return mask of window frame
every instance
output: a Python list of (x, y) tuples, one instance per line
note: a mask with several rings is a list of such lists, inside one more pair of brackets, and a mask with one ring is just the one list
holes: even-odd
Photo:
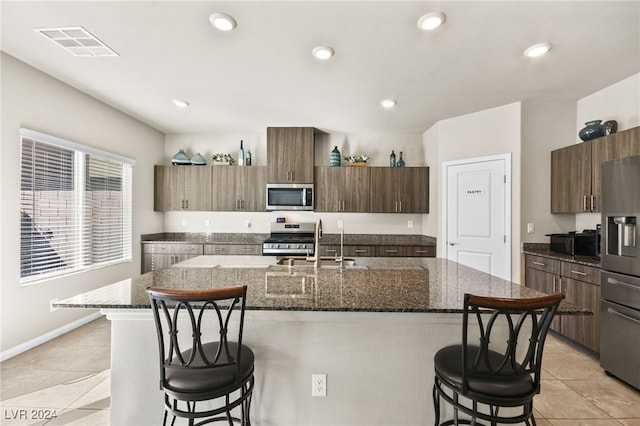
[[(133, 257), (133, 169), (136, 160), (116, 154), (25, 128), (19, 130), (20, 140), (20, 221), (20, 286), (32, 285), (70, 275), (111, 266), (117, 264), (131, 262)], [(72, 267), (54, 266), (41, 272), (30, 273), (23, 276), (25, 268), (22, 255), (24, 210), (23, 197), (23, 186), (25, 182), (24, 167), (24, 156), (25, 140), (32, 143), (52, 146), (53, 151), (72, 151), (72, 165), (70, 169), (72, 176), (72, 193), (77, 202), (73, 216), (73, 224), (65, 235), (72, 233), (77, 236), (76, 244), (84, 247), (68, 257)], [(118, 225), (122, 230), (114, 240), (120, 239), (121, 243), (112, 248), (113, 254), (118, 255), (118, 250), (122, 250), (120, 257), (101, 261), (86, 260), (95, 255), (100, 256), (103, 252), (94, 250), (90, 245), (91, 238), (95, 236), (91, 229), (86, 227), (85, 220), (90, 209), (96, 206), (87, 195), (92, 187), (91, 176), (86, 176), (90, 163), (95, 165), (97, 161), (109, 170), (117, 170), (122, 167), (120, 174), (114, 175), (105, 175), (105, 184), (110, 187), (109, 180), (115, 175), (120, 181), (119, 190), (114, 190), (121, 193), (119, 200), (121, 204), (117, 216), (98, 216), (108, 221), (114, 217), (119, 220)], [(26, 253), (30, 256), (33, 251), (33, 237), (27, 239), (31, 248)], [(37, 190), (35, 182), (28, 182), (33, 185), (31, 195), (35, 197)], [(36, 215), (30, 211), (34, 218), (29, 218), (36, 229)], [(36, 176), (36, 172), (27, 170), (27, 178)], [(87, 256), (86, 246), (91, 247), (88, 252), (93, 255)], [(49, 172), (44, 166), (44, 173)], [(55, 255), (60, 256), (54, 248)], [(111, 191), (104, 188), (104, 192)], [(26, 269), (34, 267), (30, 265)]]

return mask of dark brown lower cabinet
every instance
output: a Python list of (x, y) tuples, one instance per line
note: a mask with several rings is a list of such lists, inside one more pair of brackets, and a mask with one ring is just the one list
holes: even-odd
[(547, 294), (561, 292), (565, 295), (565, 302), (584, 307), (592, 311), (594, 315), (569, 315), (555, 316), (551, 329), (595, 352), (599, 352), (600, 334), (599, 330), (600, 308), (600, 268), (528, 254), (525, 257), (525, 286)]

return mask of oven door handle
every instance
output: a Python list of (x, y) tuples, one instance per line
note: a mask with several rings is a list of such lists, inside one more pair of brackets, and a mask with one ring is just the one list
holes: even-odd
[(629, 288), (635, 290), (639, 290), (640, 288), (640, 287), (623, 282), (616, 279), (612, 277), (608, 277), (607, 280), (608, 284), (610, 284)]
[(607, 311), (608, 313), (616, 315), (628, 320), (635, 322), (639, 324), (640, 324), (640, 320), (637, 319), (619, 312), (612, 308), (608, 308)]

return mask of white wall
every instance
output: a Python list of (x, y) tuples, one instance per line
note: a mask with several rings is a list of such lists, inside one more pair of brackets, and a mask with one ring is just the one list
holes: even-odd
[(431, 168), (431, 173), (435, 178), (430, 190), (437, 194), (435, 203), (431, 204), (429, 216), (422, 231), (428, 235), (437, 236), (438, 242), (437, 257), (444, 256), (444, 239), (442, 227), (441, 207), (443, 202), (442, 185), (441, 179), (443, 162), (481, 157), (508, 153), (512, 153), (512, 216), (512, 279), (518, 283), (520, 264), (519, 258), (520, 246), (520, 217), (521, 131), (521, 104), (518, 102), (442, 121), (423, 134), (423, 144), (425, 153)]
[[(270, 233), (270, 225), (278, 217), (285, 217), (290, 221), (303, 221), (312, 222), (322, 218), (324, 233), (339, 233), (338, 220), (343, 220), (345, 234), (421, 234), (423, 218), (429, 215), (404, 214), (400, 215), (390, 214), (325, 213), (305, 212), (297, 213), (267, 212), (263, 213), (251, 212), (246, 213), (226, 212), (165, 212), (165, 232), (215, 232)], [(330, 150), (336, 145), (341, 152), (342, 157), (352, 154), (367, 154), (370, 158), (368, 166), (388, 166), (390, 153), (394, 150), (398, 159), (402, 150), (407, 167), (425, 165), (422, 147), (422, 135), (418, 133), (340, 133), (322, 128), (323, 134), (317, 134), (315, 138), (315, 166), (329, 166)], [(237, 152), (242, 139), (245, 151), (250, 149), (252, 153), (252, 165), (266, 166), (266, 129), (261, 133), (249, 132), (205, 134), (167, 134), (165, 140), (165, 158), (160, 164), (169, 164), (171, 157), (181, 148), (191, 156), (199, 152), (210, 162), (213, 153), (230, 153), (237, 161)], [(251, 223), (250, 227), (245, 226), (248, 219)], [(409, 221), (413, 222), (413, 227), (409, 229)], [(205, 225), (208, 220), (209, 226)]]
[[(574, 139), (576, 107), (575, 101), (551, 100), (530, 100), (522, 102), (521, 120), (522, 128), (522, 138), (521, 143), (522, 155), (521, 184), (521, 226), (520, 231), (522, 242), (529, 242), (548, 243), (548, 237), (544, 234), (564, 232), (575, 229), (575, 214), (550, 214), (551, 162), (551, 151), (567, 146)], [(533, 223), (535, 231), (531, 234), (527, 233), (527, 223)]]
[[(1, 59), (2, 104), (1, 147), (0, 153), (2, 184), (0, 227), (1, 232), (0, 273), (1, 333), (0, 350), (4, 355), (17, 346), (29, 345), (29, 341), (91, 314), (93, 310), (61, 310), (50, 312), (50, 300), (73, 296), (140, 273), (139, 235), (143, 233), (161, 232), (163, 227), (163, 215), (153, 212), (153, 165), (162, 161), (164, 138), (163, 134), (55, 79), (3, 53)], [(20, 287), (19, 231), (20, 145), (19, 130), (22, 126), (27, 128), (133, 158), (136, 162), (133, 178), (133, 258), (131, 262), (83, 273), (79, 273), (27, 286)]]
[[(578, 136), (579, 130), (583, 128), (586, 122), (599, 119), (603, 121), (614, 120), (618, 121), (618, 131), (640, 126), (640, 72), (581, 99), (577, 101), (577, 111), (575, 137), (575, 143), (582, 143)], [(601, 222), (600, 214), (578, 214), (576, 217), (575, 230), (594, 229), (596, 224)]]

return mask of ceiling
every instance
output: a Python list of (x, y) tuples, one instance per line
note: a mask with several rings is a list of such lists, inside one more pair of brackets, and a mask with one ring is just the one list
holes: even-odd
[[(165, 133), (198, 133), (261, 130), (268, 126), (312, 126), (331, 131), (423, 132), (440, 120), (521, 100), (538, 99), (579, 99), (640, 71), (640, 1), (528, 1), (441, 1), (437, 2), (387, 1), (116, 1), (1, 1), (1, 50)], [(76, 57), (32, 30), (39, 27), (82, 26), (120, 54), (116, 57)], [(446, 24), (431, 33), (419, 30), (416, 23), (423, 14), (437, 9), (447, 14)], [(237, 19), (238, 27), (232, 32), (219, 32), (207, 20), (212, 12), (225, 12)], [(521, 54), (530, 45), (548, 41), (554, 46), (548, 55), (534, 60)], [(332, 46), (337, 53), (328, 61), (318, 61), (310, 53), (318, 45)], [(379, 105), (384, 98), (397, 99), (396, 107), (388, 111)], [(190, 107), (178, 110), (172, 103), (173, 98), (189, 101)]]

